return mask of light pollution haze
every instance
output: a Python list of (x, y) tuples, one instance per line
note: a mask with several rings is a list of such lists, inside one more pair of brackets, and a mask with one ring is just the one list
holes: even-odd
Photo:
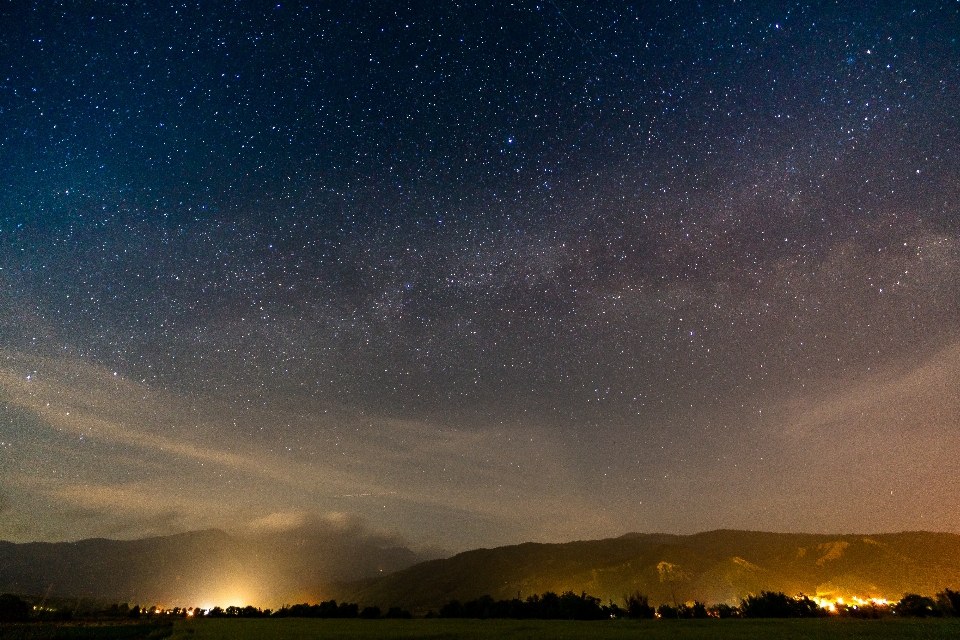
[(0, 10), (4, 25), (18, 24), (0, 50), (0, 540), (57, 541), (99, 536), (126, 539), (216, 527), (232, 532), (282, 531), (321, 518), (344, 518), (422, 549), (453, 551), (525, 541), (592, 539), (633, 531), (687, 533), (720, 528), (837, 533), (921, 530), (960, 532), (960, 53), (957, 3), (890, 3), (856, 10), (828, 4), (557, 3), (410, 3), (384, 8), (321, 2), (238, 9), (214, 3), (177, 7), (15, 3)]

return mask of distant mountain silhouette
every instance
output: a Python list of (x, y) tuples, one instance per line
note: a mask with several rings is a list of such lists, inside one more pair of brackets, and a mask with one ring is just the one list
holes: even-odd
[(612, 539), (554, 544), (531, 543), (470, 551), (448, 558), (417, 563), (421, 558), (392, 538), (381, 537), (359, 530), (303, 527), (243, 537), (212, 530), (131, 541), (92, 539), (71, 543), (0, 543), (0, 592), (162, 605), (251, 604), (263, 606), (334, 598), (384, 607), (397, 605), (416, 611), (435, 610), (453, 598), (464, 601), (488, 594), (500, 600), (550, 591), (586, 593), (619, 603), (624, 595), (638, 590), (648, 595), (652, 604), (693, 601), (737, 603), (744, 596), (764, 590), (849, 598), (853, 596), (898, 599), (908, 592), (931, 595), (947, 587), (960, 590), (960, 535), (922, 532), (872, 535), (783, 534), (724, 530), (691, 535), (631, 534)]
[(618, 538), (557, 544), (525, 544), (464, 552), (450, 558), (424, 562), (381, 578), (340, 586), (336, 594), (341, 599), (383, 606), (397, 605), (414, 610), (437, 609), (451, 599), (469, 600), (488, 593), (497, 599), (522, 598), (545, 591), (586, 593), (622, 604), (623, 595), (638, 590), (648, 595), (652, 604), (692, 601), (737, 603), (746, 595), (764, 590), (837, 597), (879, 597), (895, 600), (910, 592), (932, 595), (946, 587), (960, 589), (960, 535), (922, 532), (873, 535), (833, 535), (789, 534), (720, 530), (693, 535), (629, 534)]
[(217, 529), (130, 541), (91, 539), (68, 543), (37, 543), (17, 544), (0, 541), (0, 592), (67, 597), (82, 597), (119, 602), (162, 605), (249, 604), (272, 607), (280, 603), (318, 599), (326, 595), (321, 586), (332, 581), (355, 580), (405, 568), (422, 559), (393, 540), (353, 531), (303, 528), (248, 537), (231, 536)]

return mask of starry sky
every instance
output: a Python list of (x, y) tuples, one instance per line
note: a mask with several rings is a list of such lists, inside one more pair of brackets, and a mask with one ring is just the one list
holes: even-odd
[(0, 11), (0, 355), (0, 539), (16, 541), (143, 537), (218, 526), (227, 531), (280, 531), (319, 519), (347, 519), (420, 548), (455, 550), (519, 542), (598, 538), (632, 531), (689, 533), (718, 528), (841, 533), (927, 529), (960, 532), (960, 10), (958, 2), (717, 2), (442, 2), (219, 3), (17, 2)]

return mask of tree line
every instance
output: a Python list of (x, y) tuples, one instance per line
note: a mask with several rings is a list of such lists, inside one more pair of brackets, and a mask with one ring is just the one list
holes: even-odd
[[(493, 619), (548, 619), (593, 620), (616, 618), (640, 619), (755, 618), (805, 618), (835, 615), (864, 618), (876, 618), (888, 616), (911, 617), (960, 617), (960, 592), (948, 588), (931, 597), (908, 593), (896, 603), (836, 604), (828, 611), (806, 595), (789, 596), (781, 592), (762, 591), (757, 595), (748, 595), (737, 607), (722, 603), (710, 606), (697, 601), (672, 605), (664, 603), (654, 609), (646, 595), (636, 592), (623, 596), (623, 607), (611, 601), (603, 605), (600, 599), (584, 593), (578, 595), (569, 591), (558, 594), (551, 591), (521, 599), (495, 600), (490, 594), (464, 602), (455, 599), (442, 606), (438, 612), (430, 611), (425, 617)], [(172, 608), (130, 606), (126, 603), (80, 609), (65, 607), (35, 606), (13, 594), (1, 594), (0, 599), (0, 623), (37, 621), (100, 620), (151, 617), (263, 618), (268, 617), (394, 619), (413, 618), (410, 611), (393, 605), (385, 612), (376, 606), (361, 607), (357, 604), (333, 600), (312, 604), (285, 605), (275, 610), (252, 607)]]
[(379, 606), (368, 606), (361, 609), (359, 605), (355, 603), (342, 602), (338, 604), (336, 600), (331, 600), (311, 605), (306, 603), (291, 605), (286, 605), (274, 611), (267, 609), (259, 609), (251, 606), (243, 607), (228, 607), (224, 610), (217, 606), (202, 614), (206, 617), (268, 617), (281, 618), (285, 617), (306, 618), (359, 618), (368, 619), (389, 618), (393, 619), (412, 618), (412, 613), (399, 607), (391, 607), (384, 613)]
[(579, 595), (569, 591), (559, 594), (549, 591), (541, 595), (532, 595), (525, 599), (495, 600), (488, 595), (462, 603), (455, 599), (441, 607), (438, 615), (442, 618), (482, 618), (549, 619), (595, 620), (621, 616), (623, 610), (617, 605), (611, 602), (606, 605), (601, 604), (600, 599), (583, 593)]
[(598, 620), (608, 618), (653, 619), (758, 618), (807, 618), (834, 615), (864, 618), (876, 618), (888, 616), (913, 617), (960, 617), (960, 593), (947, 588), (932, 598), (915, 594), (907, 594), (897, 603), (835, 604), (832, 610), (821, 607), (817, 602), (805, 595), (789, 596), (781, 592), (762, 591), (757, 595), (749, 595), (737, 606), (722, 603), (709, 606), (698, 601), (673, 605), (665, 603), (655, 608), (650, 604), (647, 596), (639, 592), (625, 595), (623, 608), (611, 601), (605, 605), (597, 598), (585, 594), (577, 595), (569, 591), (558, 595), (552, 591), (524, 599), (494, 600), (489, 594), (464, 603), (453, 599), (440, 609), (439, 617), (456, 618), (481, 618)]
[(333, 600), (312, 604), (285, 605), (275, 610), (246, 606), (215, 607), (208, 609), (197, 607), (178, 607), (166, 609), (158, 606), (143, 607), (126, 603), (116, 603), (104, 606), (89, 603), (80, 607), (74, 607), (41, 604), (36, 606), (14, 594), (1, 594), (0, 599), (0, 622), (65, 622), (73, 620), (119, 620), (123, 619), (195, 617), (224, 618), (263, 618), (267, 617), (328, 618), (412, 618), (412, 613), (399, 607), (391, 607), (385, 612), (376, 606), (361, 607), (357, 604)]

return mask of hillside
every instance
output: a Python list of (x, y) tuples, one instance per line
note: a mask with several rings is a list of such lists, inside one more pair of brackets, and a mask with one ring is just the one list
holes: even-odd
[(932, 594), (946, 587), (960, 588), (960, 535), (922, 532), (873, 535), (831, 535), (785, 534), (721, 530), (686, 536), (658, 534), (629, 534), (618, 538), (557, 544), (525, 544), (464, 552), (450, 558), (424, 562), (376, 580), (342, 585), (336, 594), (339, 598), (382, 606), (397, 605), (420, 611), (436, 609), (451, 599), (468, 600), (487, 593), (498, 599), (524, 597), (549, 590), (583, 592), (620, 603), (624, 594), (638, 590), (650, 596), (651, 603), (693, 601), (737, 603), (745, 595), (765, 590), (849, 598), (853, 596), (898, 599), (906, 592)]
[(721, 530), (686, 536), (663, 534), (631, 534), (611, 539), (553, 544), (530, 543), (464, 552), (450, 558), (420, 562), (413, 552), (386, 539), (336, 536), (298, 531), (246, 539), (211, 530), (132, 541), (93, 539), (70, 543), (0, 543), (0, 592), (71, 597), (165, 605), (254, 604), (273, 607), (283, 602), (316, 602), (329, 597), (384, 607), (399, 605), (419, 612), (438, 608), (451, 599), (468, 600), (487, 593), (501, 600), (548, 591), (585, 593), (620, 602), (624, 594), (638, 590), (649, 595), (652, 603), (692, 601), (736, 603), (747, 594), (768, 590), (847, 598), (853, 596), (898, 599), (906, 592), (932, 594), (946, 587), (960, 589), (960, 535), (922, 532), (872, 535), (830, 535), (784, 534)]
[(355, 580), (410, 566), (420, 559), (412, 551), (375, 538), (350, 538), (301, 531), (249, 538), (234, 537), (216, 529), (155, 538), (126, 541), (88, 538), (77, 542), (16, 544), (0, 541), (0, 591), (31, 595), (92, 598), (97, 600), (164, 605), (254, 604), (265, 606), (319, 598), (318, 585), (337, 580)]

